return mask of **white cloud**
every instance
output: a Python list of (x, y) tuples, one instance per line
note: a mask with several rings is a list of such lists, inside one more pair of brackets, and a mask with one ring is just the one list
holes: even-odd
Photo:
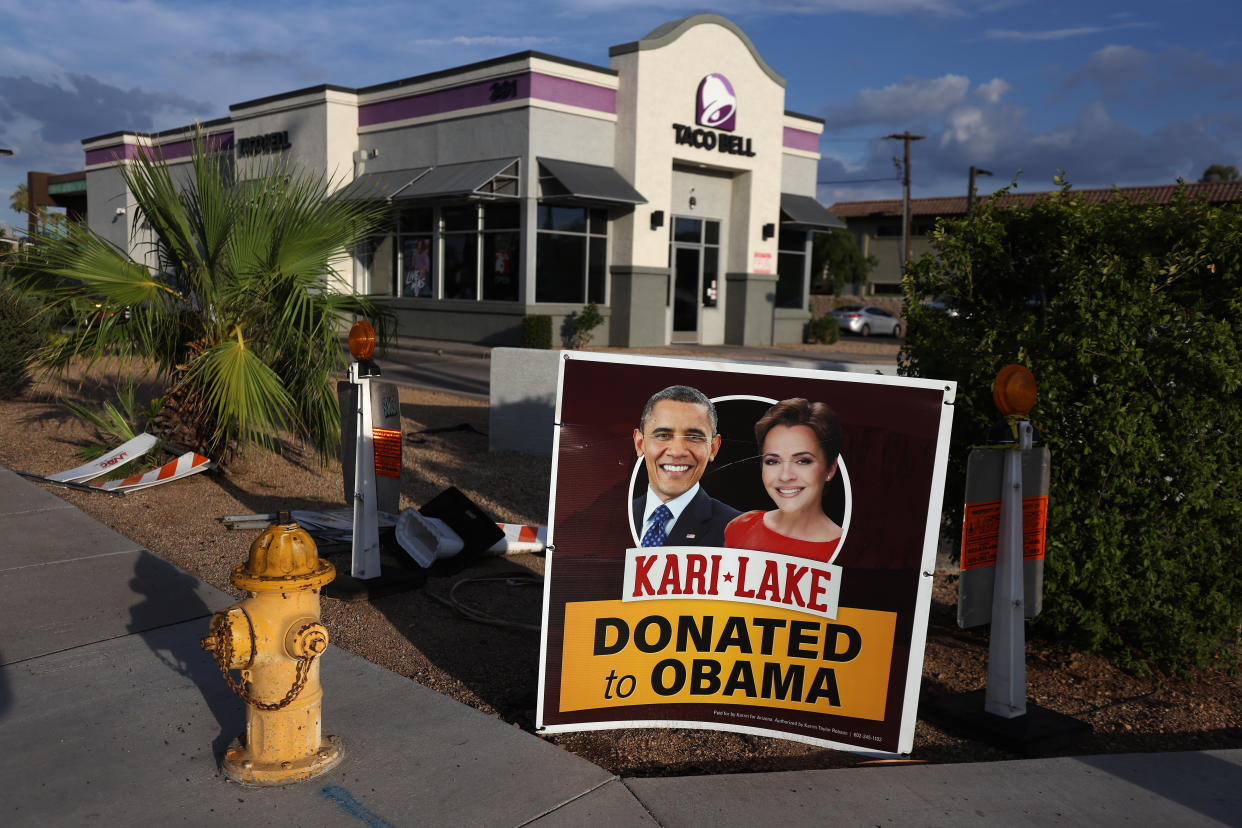
[(827, 129), (841, 129), (865, 125), (877, 125), (924, 118), (941, 116), (953, 106), (965, 100), (970, 84), (968, 78), (961, 75), (950, 74), (935, 78), (907, 78), (879, 89), (863, 89), (848, 103), (838, 107), (830, 107), (826, 114)]
[(976, 97), (989, 104), (995, 105), (999, 103), (1002, 97), (1012, 89), (1011, 85), (1003, 79), (995, 78), (990, 81), (977, 86), (974, 93)]
[(984, 38), (991, 39), (1025, 41), (1044, 41), (1059, 40), (1127, 29), (1144, 28), (1150, 24), (1138, 22), (1129, 22), (1111, 25), (1085, 25), (1073, 26), (1055, 29), (1037, 30), (989, 29), (985, 31)]
[(1173, 47), (1159, 53), (1152, 53), (1127, 45), (1109, 45), (1093, 52), (1082, 65), (1065, 76), (1058, 87), (1062, 92), (1095, 86), (1104, 100), (1112, 101), (1126, 99), (1148, 104), (1178, 96), (1189, 96), (1211, 91), (1219, 97), (1227, 99), (1242, 95), (1242, 62), (1223, 60), (1179, 47)]
[(1150, 77), (1149, 66), (1152, 57), (1145, 51), (1127, 45), (1109, 45), (1094, 52), (1081, 67), (1069, 75), (1062, 84), (1063, 89), (1073, 88), (1092, 81), (1104, 88), (1115, 88), (1127, 85), (1138, 79)]

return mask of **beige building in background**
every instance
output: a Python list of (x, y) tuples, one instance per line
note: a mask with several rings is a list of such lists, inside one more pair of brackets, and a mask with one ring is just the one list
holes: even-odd
[[(841, 225), (815, 198), (822, 120), (785, 110), (785, 80), (765, 61), (743, 31), (726, 18), (707, 14), (669, 22), (637, 41), (611, 48), (607, 68), (531, 51), (361, 89), (324, 85), (231, 105), (229, 116), (202, 124), (212, 146), (232, 153), (239, 182), (254, 164), (280, 160), (327, 171), (351, 198), (385, 200), (392, 208), (392, 225), (341, 268), (342, 288), (376, 296), (396, 315), (401, 335), (517, 345), (527, 315), (550, 315), (558, 332), (563, 319), (595, 301), (606, 321), (594, 341), (617, 346), (660, 345), (675, 342), (754, 344), (800, 341), (807, 320), (811, 235)], [(121, 131), (84, 140), (89, 225), (119, 246), (137, 250), (130, 223), (134, 205), (117, 169), (147, 144), (174, 164), (188, 161), (192, 126), (147, 136)]]

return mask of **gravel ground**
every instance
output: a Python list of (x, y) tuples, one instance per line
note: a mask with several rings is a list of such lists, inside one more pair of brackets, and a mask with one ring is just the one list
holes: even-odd
[[(542, 595), (530, 576), (542, 573), (542, 557), (526, 555), (489, 559), (453, 575), (431, 577), (421, 589), (368, 602), (324, 601), (324, 618), (335, 643), (379, 665), (526, 730), (534, 730), (539, 633), (511, 626), (486, 625), (465, 619), (446, 603), (449, 590), (460, 580), (459, 599), (499, 617), (526, 624), (539, 624)], [(118, 498), (60, 489), (50, 490), (160, 556), (217, 587), (240, 597), (227, 578), (231, 566), (244, 560), (257, 531), (229, 530), (220, 519), (227, 515), (274, 512), (283, 509), (335, 509), (344, 505), (339, 462), (320, 467), (313, 454), (288, 444), (281, 454), (250, 453), (228, 468)], [(1084, 754), (1242, 747), (1242, 676), (1210, 669), (1188, 677), (1130, 675), (1099, 657), (1034, 638), (1027, 647), (1028, 693), (1030, 701), (1090, 723), (1095, 733), (1061, 754)], [(550, 461), (487, 449), (487, 403), (451, 395), (401, 389), (404, 437), (401, 507), (417, 507), (452, 484), (500, 521), (545, 524)], [(738, 734), (669, 729), (591, 731), (549, 738), (556, 744), (623, 776), (648, 776), (844, 767), (861, 763), (860, 757), (796, 742)], [(72, 386), (38, 385), (18, 400), (0, 401), (0, 463), (11, 469), (47, 474), (77, 465), (76, 449), (93, 438), (89, 430), (61, 408), (52, 392), (82, 400), (102, 399), (100, 386), (90, 383)], [(955, 623), (956, 575), (941, 571), (936, 578), (923, 675), (923, 695), (958, 693), (983, 688), (986, 676), (986, 632), (958, 630)], [(950, 734), (920, 719), (912, 759), (930, 762), (988, 761), (1015, 758), (1002, 751)], [(421, 431), (464, 424), (472, 428), (423, 435)], [(476, 580), (489, 575), (510, 576), (488, 581)]]

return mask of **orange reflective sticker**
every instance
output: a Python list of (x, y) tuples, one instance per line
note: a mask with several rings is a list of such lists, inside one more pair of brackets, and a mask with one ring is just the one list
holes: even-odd
[[(960, 567), (964, 570), (995, 565), (998, 550), (1001, 500), (969, 503), (965, 505)], [(1025, 560), (1043, 559), (1045, 555), (1045, 546), (1048, 499), (1047, 495), (1023, 498), (1023, 556)]]
[(402, 459), (401, 434), (400, 430), (373, 427), (372, 432), (374, 450), (375, 468), (376, 475), (392, 478), (400, 478)]

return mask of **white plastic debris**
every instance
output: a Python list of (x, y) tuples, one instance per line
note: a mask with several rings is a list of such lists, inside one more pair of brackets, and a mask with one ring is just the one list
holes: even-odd
[(414, 509), (405, 509), (398, 517), (395, 530), (396, 540), (407, 553), (418, 563), (425, 568), (429, 567), (437, 560), (451, 557), (461, 551), (464, 545), (462, 539), (440, 519), (426, 517)]

